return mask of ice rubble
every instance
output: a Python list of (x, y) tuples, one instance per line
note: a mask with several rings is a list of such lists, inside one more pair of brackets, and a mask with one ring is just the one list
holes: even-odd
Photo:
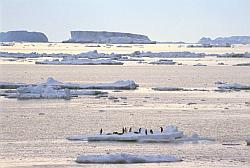
[(176, 126), (172, 125), (168, 125), (170, 126), (166, 126), (163, 132), (158, 132), (150, 133), (150, 131), (145, 129), (139, 129), (142, 130), (137, 132), (111, 133), (96, 135), (80, 135), (70, 136), (66, 138), (66, 139), (74, 141), (110, 141), (131, 142), (176, 142), (189, 141), (210, 140), (210, 139), (200, 137), (196, 134), (190, 137), (186, 135), (183, 134), (183, 132), (178, 130)]
[(224, 90), (250, 90), (250, 85), (245, 85), (237, 83), (224, 83), (226, 84), (222, 84), (218, 86), (219, 89)]
[(100, 91), (82, 90), (83, 89), (135, 89), (139, 86), (133, 81), (129, 80), (123, 81), (119, 81), (112, 83), (89, 84), (65, 83), (64, 83), (57, 81), (50, 77), (49, 77), (45, 83), (37, 84), (30, 84), (16, 83), (0, 82), (0, 88), (3, 89), (16, 89), (16, 91), (11, 91), (7, 90), (1, 93), (2, 96), (5, 96), (9, 98), (28, 99), (37, 99), (41, 98), (52, 99), (58, 98), (64, 99), (68, 99), (71, 97), (81, 95), (94, 95), (107, 94), (107, 92)]
[(164, 155), (141, 155), (137, 154), (121, 153), (115, 153), (113, 154), (109, 154), (91, 155), (81, 155), (77, 157), (76, 162), (79, 163), (102, 163), (117, 164), (136, 163), (151, 163), (170, 162), (175, 162), (182, 161), (181, 159), (174, 157), (176, 156)]

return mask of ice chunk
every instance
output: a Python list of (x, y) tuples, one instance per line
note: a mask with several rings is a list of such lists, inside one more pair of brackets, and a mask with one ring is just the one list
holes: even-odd
[(174, 65), (177, 63), (172, 60), (164, 59), (160, 59), (159, 61), (149, 62), (149, 64), (153, 64), (162, 65)]
[(227, 83), (223, 84), (217, 87), (220, 89), (225, 90), (250, 90), (250, 85), (245, 85), (237, 83)]
[(176, 156), (164, 155), (140, 155), (136, 154), (120, 153), (113, 153), (115, 154), (111, 154), (93, 155), (82, 155), (77, 157), (76, 162), (79, 163), (107, 163), (112, 164), (117, 163), (121, 164), (132, 163), (151, 163), (170, 162), (175, 162), (182, 161), (181, 159), (174, 157)]
[(156, 87), (152, 88), (153, 90), (160, 91), (183, 91), (184, 89), (183, 88), (173, 87)]

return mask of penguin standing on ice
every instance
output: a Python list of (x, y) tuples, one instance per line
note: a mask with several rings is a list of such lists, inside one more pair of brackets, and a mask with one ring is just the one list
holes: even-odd
[(150, 133), (153, 134), (153, 130), (151, 129), (150, 128)]
[(147, 129), (145, 129), (145, 135), (147, 135)]
[(163, 132), (163, 127), (160, 127), (161, 133)]
[(132, 128), (130, 126), (129, 131), (130, 132), (132, 132)]
[(101, 127), (100, 134), (101, 136), (103, 132), (103, 129)]

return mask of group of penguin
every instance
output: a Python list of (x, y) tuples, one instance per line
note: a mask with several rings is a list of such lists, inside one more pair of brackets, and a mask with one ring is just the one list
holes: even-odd
[[(123, 127), (122, 130), (122, 132), (118, 132), (108, 133), (105, 135), (113, 135), (111, 134), (123, 135), (123, 134), (128, 132), (132, 132), (132, 128), (130, 126), (129, 131), (128, 131), (126, 127)], [(140, 134), (142, 129), (143, 128), (139, 128), (139, 130), (132, 133), (136, 134)], [(100, 135), (104, 134), (103, 133), (103, 129), (101, 127), (100, 131)], [(148, 131), (149, 130), (145, 129), (145, 135), (148, 135)], [(153, 130), (151, 128), (149, 131), (150, 134), (153, 134)], [(163, 127), (160, 127), (160, 131), (162, 134), (163, 130)]]

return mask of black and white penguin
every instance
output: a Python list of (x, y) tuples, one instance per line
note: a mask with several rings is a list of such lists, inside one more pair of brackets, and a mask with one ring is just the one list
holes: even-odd
[(130, 126), (129, 131), (130, 132), (132, 132), (132, 128)]
[(100, 134), (101, 136), (103, 132), (103, 129), (101, 127)]
[(145, 129), (145, 133), (147, 136), (147, 129)]
[(160, 127), (161, 133), (163, 132), (163, 127)]
[(153, 130), (151, 129), (150, 128), (150, 133), (153, 134)]

